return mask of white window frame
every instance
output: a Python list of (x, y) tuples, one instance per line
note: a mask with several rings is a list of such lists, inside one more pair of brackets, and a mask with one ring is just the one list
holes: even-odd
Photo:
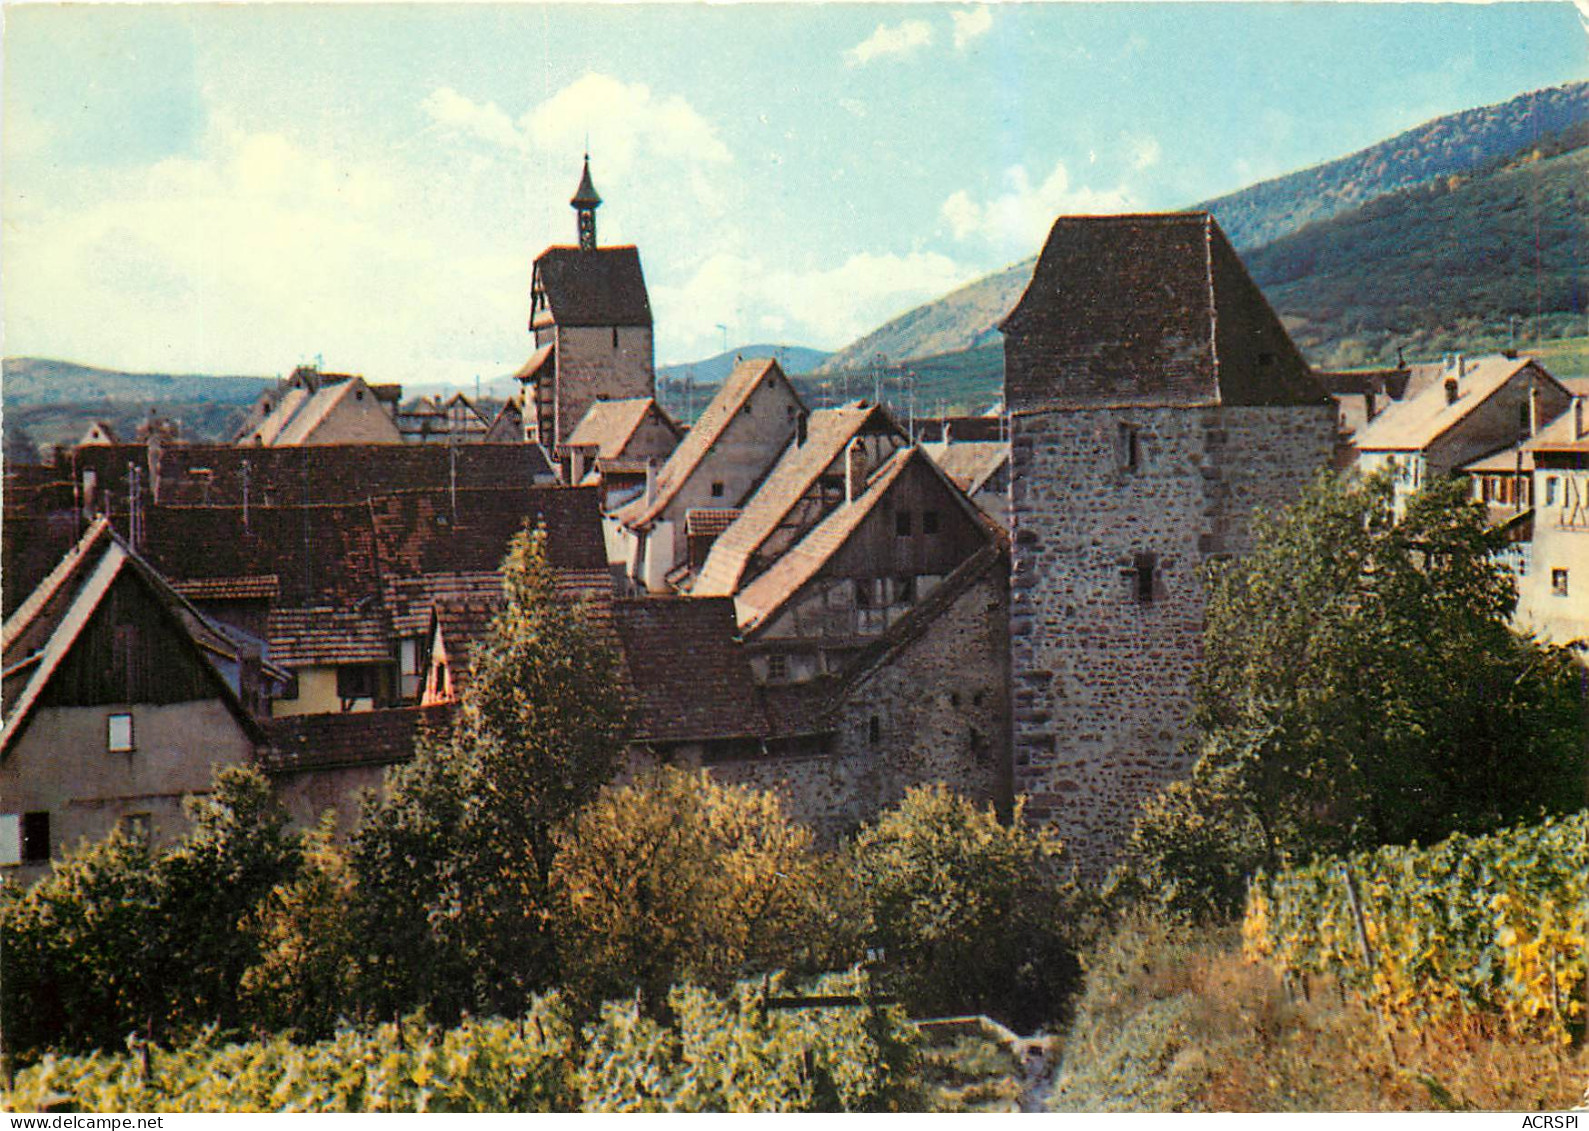
[[(136, 750), (133, 717), (130, 712), (118, 712), (107, 715), (107, 751), (115, 753), (129, 753)], [(125, 720), (125, 739), (119, 741), (117, 725), (120, 720)]]

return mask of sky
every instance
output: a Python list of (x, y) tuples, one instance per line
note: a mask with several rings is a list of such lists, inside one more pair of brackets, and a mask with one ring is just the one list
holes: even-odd
[(652, 301), (658, 364), (698, 360), (731, 345), (771, 342), (835, 349), (900, 313), (1037, 251), (1056, 214), (1173, 209), (1357, 150), (1431, 118), (1589, 76), (1589, 34), (1573, 3), (1508, 4), (1336, 3), (1105, 4), (103, 5), (5, 5), (0, 263), (6, 356), (52, 357), (135, 371), (277, 375), (306, 360), (380, 381), (466, 383), (514, 371), (533, 349), (526, 328), (532, 260), (544, 246), (576, 240), (571, 198), (589, 145), (602, 244), (637, 243)]

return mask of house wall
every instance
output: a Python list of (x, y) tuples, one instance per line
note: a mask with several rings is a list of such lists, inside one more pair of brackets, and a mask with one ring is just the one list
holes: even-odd
[[(1010, 613), (1014, 790), (1030, 795), (1029, 817), (1055, 825), (1087, 875), (1100, 876), (1116, 856), (1143, 801), (1190, 768), (1183, 749), (1205, 609), (1200, 569), (1212, 556), (1243, 552), (1249, 545), (1248, 521), (1254, 507), (1283, 507), (1329, 462), (1336, 432), (1335, 409), (1329, 404), (1297, 408), (1271, 407), (1105, 408), (1022, 412), (1012, 416), (1012, 506), (1014, 531)], [(1151, 602), (1136, 596), (1138, 555), (1154, 555)], [(1137, 467), (1125, 467), (1122, 425), (1137, 431)]]
[[(215, 767), (252, 760), (254, 744), (225, 704), (217, 698), (164, 705), (125, 704), (37, 708), (19, 740), (0, 763), (0, 811), (7, 813), (50, 812), (51, 859), (59, 859), (84, 840), (102, 840), (124, 816), (149, 814), (152, 844), (164, 846), (189, 828), (181, 807), (182, 795), (209, 791)], [(134, 751), (111, 753), (107, 748), (107, 717), (123, 713), (133, 715)], [(47, 864), (0, 867), (0, 876), (30, 882), (45, 873)]]
[[(798, 417), (804, 410), (788, 382), (768, 379), (760, 383), (723, 430), (714, 446), (697, 462), (694, 472), (678, 489), (647, 538), (642, 576), (651, 592), (664, 592), (667, 587), (654, 585), (651, 579), (663, 577), (677, 564), (684, 562), (687, 548), (684, 517), (689, 510), (697, 508), (741, 507), (795, 436)], [(722, 483), (722, 495), (712, 495), (712, 484)], [(672, 527), (663, 538), (663, 523)]]
[[(298, 681), (298, 696), (292, 699), (278, 698), (271, 702), (271, 717), (339, 713), (343, 711), (342, 701), (337, 693), (337, 670), (335, 666), (302, 667), (295, 670)], [(374, 709), (374, 700), (369, 698), (352, 700), (351, 711), (367, 711)]]
[[(1541, 639), (1560, 645), (1589, 638), (1589, 470), (1579, 465), (1581, 458), (1570, 454), (1535, 453), (1533, 538), (1527, 574), (1519, 579), (1519, 601), (1514, 620), (1522, 630), (1535, 632)], [(1566, 594), (1558, 591), (1556, 572), (1565, 570)]]
[(402, 443), (402, 436), (391, 414), (361, 380), (357, 385), (343, 396), (322, 422), (303, 440), (303, 444), (316, 445), (363, 443)]
[(294, 827), (313, 828), (327, 811), (336, 813), (335, 834), (338, 839), (347, 839), (356, 828), (361, 814), (361, 796), (366, 791), (382, 794), (387, 767), (379, 764), (273, 773), (272, 780), (276, 796), (288, 813)]
[[(1465, 416), (1457, 425), (1429, 444), (1425, 452), (1429, 474), (1435, 476), (1447, 475), (1462, 465), (1495, 451), (1515, 445), (1529, 437), (1528, 414), (1530, 393), (1536, 372), (1532, 367), (1525, 367)], [(1553, 382), (1540, 376), (1537, 381), (1539, 396), (1539, 423), (1541, 427), (1565, 411), (1571, 399)]]
[[(994, 569), (966, 590), (922, 633), (850, 686), (837, 709), (837, 727), (830, 753), (798, 756), (765, 756), (713, 763), (709, 769), (718, 779), (776, 792), (790, 815), (814, 829), (830, 845), (899, 800), (912, 785), (941, 781), (981, 804), (994, 804), (1007, 813), (1010, 800), (1008, 725), (1009, 652), (1007, 632), (1008, 584), (1001, 570)], [(877, 718), (877, 740), (873, 741), (872, 718)]]
[(555, 444), (563, 444), (597, 398), (618, 399), (651, 396), (654, 391), (653, 336), (650, 327), (557, 327), (556, 332), (556, 365)]

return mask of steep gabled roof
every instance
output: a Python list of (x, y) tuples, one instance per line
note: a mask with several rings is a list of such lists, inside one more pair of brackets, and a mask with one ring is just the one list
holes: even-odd
[(801, 540), (734, 597), (736, 612), (741, 631), (749, 634), (772, 622), (785, 605), (828, 564), (879, 504), (899, 477), (912, 467), (925, 467), (972, 520), (978, 529), (988, 531), (990, 541), (993, 537), (986, 520), (967, 498), (917, 446), (898, 450), (873, 473), (861, 495), (835, 509)]
[(594, 448), (597, 459), (618, 459), (647, 416), (653, 413), (677, 438), (680, 430), (651, 396), (609, 400), (598, 400), (593, 403), (564, 443), (564, 448)]
[(767, 716), (743, 646), (737, 641), (733, 603), (725, 598), (674, 597), (621, 600), (614, 605), (614, 621), (639, 709), (637, 736), (640, 741), (663, 742), (765, 737), (768, 732)]
[(814, 487), (822, 474), (842, 457), (849, 442), (864, 431), (887, 431), (903, 439), (904, 434), (884, 409), (861, 401), (835, 408), (815, 410), (808, 418), (805, 443), (792, 443), (732, 524), (716, 539), (691, 592), (697, 596), (730, 596), (739, 588), (750, 560), (783, 523), (799, 501)]
[(1325, 403), (1324, 395), (1280, 322), (1209, 213), (1060, 217), (1054, 224), (1025, 293), (999, 327), (1006, 335), (1006, 401), (1012, 411), (1061, 407), (1124, 405), (1296, 405)]
[(661, 514), (711, 451), (754, 392), (765, 384), (779, 382), (794, 391), (775, 359), (751, 359), (738, 361), (721, 388), (657, 474), (655, 497), (648, 503), (643, 496), (618, 511), (616, 516), (627, 525), (637, 528), (647, 525)]
[(638, 250), (635, 246), (606, 247), (588, 251), (568, 246), (548, 247), (534, 262), (535, 285), (544, 291), (553, 321), (559, 326), (652, 326), (652, 318)]
[(555, 342), (550, 342), (535, 350), (530, 357), (513, 376), (521, 382), (538, 382), (543, 374), (549, 377), (554, 371)]
[(144, 589), (177, 637), (189, 648), (202, 677), (250, 736), (258, 735), (256, 724), (214, 663), (212, 657), (235, 662), (240, 658), (237, 642), (201, 614), (117, 536), (104, 519), (96, 520), (62, 561), (0, 629), (3, 641), (4, 721), (0, 728), (0, 755), (18, 738), (48, 685), (116, 583), (125, 577)]
[[(1455, 369), (1446, 371), (1443, 379), (1423, 382), (1421, 390), (1388, 407), (1365, 426), (1353, 439), (1353, 447), (1360, 451), (1421, 451), (1461, 422), (1524, 369), (1534, 367), (1538, 378), (1556, 386), (1565, 397), (1567, 393), (1547, 372), (1530, 358), (1508, 358), (1497, 355), (1467, 363), (1459, 378)], [(1457, 381), (1457, 397), (1453, 403), (1447, 396), (1446, 379)]]

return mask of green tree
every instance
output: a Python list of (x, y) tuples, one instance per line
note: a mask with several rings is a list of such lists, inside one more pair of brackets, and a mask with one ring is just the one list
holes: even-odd
[(556, 966), (550, 919), (555, 827), (594, 796), (618, 768), (628, 734), (629, 710), (614, 650), (586, 606), (558, 596), (543, 528), (516, 535), (504, 564), (506, 604), (481, 648), (451, 736), (424, 744), (413, 762), (390, 774), (386, 799), (372, 808), (354, 838), (353, 859), (361, 890), (362, 928), (375, 1003), (391, 1011), (425, 1003), (443, 1011), (471, 1008), (497, 1013), (521, 1010), (533, 991), (556, 981)]
[(0, 885), (0, 1017), (9, 1053), (27, 1059), (47, 1049), (117, 1048), (130, 1032), (152, 1030), (160, 1039), (185, 1035), (211, 1023), (235, 1030), (245, 1019), (236, 994), (243, 971), (258, 959), (257, 937), (247, 921), (258, 901), (276, 885), (290, 880), (298, 865), (297, 846), (263, 776), (251, 766), (218, 768), (211, 794), (186, 801), (192, 829), (173, 846), (159, 854), (119, 832), (58, 862), (49, 874), (30, 887)]
[(1074, 947), (1084, 928), (1085, 907), (1063, 864), (1063, 847), (1051, 831), (1026, 824), (1019, 801), (1011, 825), (1001, 824), (991, 808), (981, 810), (940, 783), (911, 789), (902, 801), (857, 835), (850, 858), (865, 908), (869, 942), (883, 950), (879, 972), (914, 1014), (986, 1012), (1026, 1030), (1061, 1017), (1080, 974)]
[(661, 1010), (670, 985), (683, 981), (725, 990), (735, 978), (778, 968), (812, 968), (829, 956), (842, 925), (832, 908), (844, 895), (829, 863), (813, 849), (810, 831), (786, 818), (775, 795), (740, 786), (718, 784), (705, 772), (663, 767), (645, 774), (632, 785), (608, 788), (560, 831), (556, 875), (560, 904), (557, 929), (566, 985), (587, 1004), (632, 996), (638, 987), (647, 1009)]
[(1542, 645), (1510, 629), (1516, 586), (1494, 555), (1502, 544), (1459, 481), (1438, 481), (1410, 498), (1401, 521), (1395, 521), (1389, 479), (1349, 480), (1324, 475), (1293, 508), (1255, 522), (1255, 546), (1247, 557), (1212, 571), (1194, 720), (1196, 772), (1148, 806), (1136, 828), (1119, 884), (1195, 914), (1233, 912), (1252, 869), (1388, 843), (1436, 840), (1453, 831), (1475, 832), (1580, 804), (1585, 763), (1577, 665), (1564, 650)]

